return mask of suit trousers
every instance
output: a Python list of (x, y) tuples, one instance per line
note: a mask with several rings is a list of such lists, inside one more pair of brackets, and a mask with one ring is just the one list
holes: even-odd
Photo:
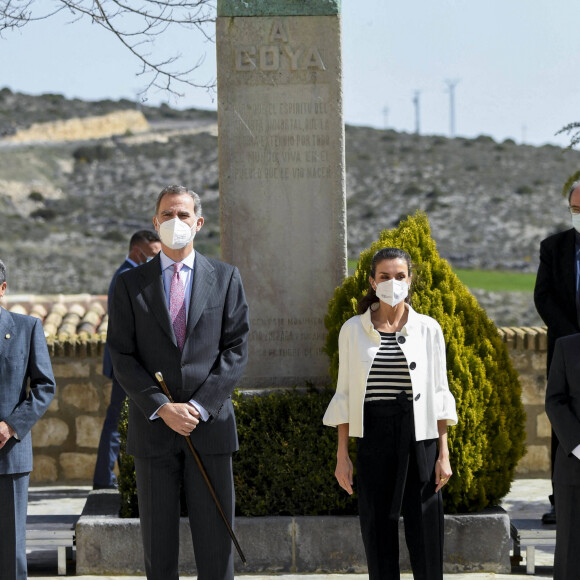
[[(182, 480), (189, 516), (198, 580), (230, 580), (234, 579), (233, 560), (233, 543), (200, 471), (183, 437), (176, 434), (173, 452), (163, 456), (146, 458), (135, 457), (135, 463), (139, 509), (145, 559), (145, 567), (148, 580), (178, 580), (180, 501), (180, 490)], [(231, 454), (199, 454), (227, 517), (233, 528), (234, 509), (235, 505)]]
[(100, 438), (93, 480), (94, 487), (112, 487), (116, 486), (117, 482), (114, 472), (115, 463), (118, 459), (120, 450), (120, 438), (118, 426), (124, 402), (127, 395), (117, 380), (113, 376), (110, 402), (107, 411)]
[(554, 482), (556, 517), (557, 521), (556, 530), (556, 541), (554, 561), (554, 580), (570, 580), (577, 577), (580, 566), (580, 534), (578, 530), (580, 523), (580, 485), (571, 485)]
[(0, 580), (26, 580), (27, 576), (26, 543), (26, 526), (29, 474), (12, 474), (0, 475)]
[[(357, 484), (359, 499), (359, 515), (370, 580), (392, 580), (400, 578), (398, 517), (393, 517), (393, 506), (397, 501), (393, 501), (398, 489), (402, 489), (402, 513), (404, 521), (405, 537), (415, 580), (443, 580), (443, 507), (441, 493), (435, 493), (435, 476), (434, 469), (437, 456), (437, 440), (420, 441), (421, 460), (426, 463), (427, 481), (421, 481), (416, 449), (417, 445), (414, 436), (413, 421), (405, 418), (405, 412), (397, 404), (389, 405), (366, 403), (365, 408), (364, 424), (365, 428), (364, 437), (358, 441), (357, 464)], [(412, 429), (411, 435), (404, 433), (405, 429)]]

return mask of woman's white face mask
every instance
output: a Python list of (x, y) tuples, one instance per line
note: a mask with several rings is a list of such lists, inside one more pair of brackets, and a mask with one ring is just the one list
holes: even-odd
[(393, 279), (382, 282), (376, 285), (375, 290), (377, 297), (383, 302), (393, 307), (405, 300), (408, 295), (409, 285), (406, 281)]

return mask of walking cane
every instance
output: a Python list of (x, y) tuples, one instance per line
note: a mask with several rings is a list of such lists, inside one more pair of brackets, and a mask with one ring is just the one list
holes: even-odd
[[(248, 564), (243, 553), (233, 530), (225, 514), (210, 480), (204, 467), (200, 457), (188, 435), (184, 435), (189, 448), (207, 485), (208, 489), (223, 520), (226, 526), (230, 536), (243, 563)], [(164, 393), (169, 399), (171, 403), (175, 403), (165, 383), (161, 372), (156, 372), (155, 376), (161, 387)]]

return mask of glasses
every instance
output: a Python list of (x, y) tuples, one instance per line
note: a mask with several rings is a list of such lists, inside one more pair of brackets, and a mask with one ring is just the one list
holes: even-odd
[(573, 215), (579, 215), (580, 213), (580, 207), (576, 206), (569, 206), (568, 208), (570, 213)]

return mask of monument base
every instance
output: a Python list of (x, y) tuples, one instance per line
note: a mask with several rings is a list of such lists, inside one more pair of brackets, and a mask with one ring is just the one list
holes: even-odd
[[(365, 573), (367, 569), (357, 516), (282, 517), (236, 518), (235, 531), (248, 562), (246, 566), (235, 556), (236, 573)], [(132, 575), (144, 574), (143, 556), (139, 520), (119, 518), (120, 496), (116, 491), (91, 491), (76, 529), (77, 575)], [(489, 508), (478, 514), (445, 515), (444, 573), (472, 572), (510, 573), (510, 522), (508, 514), (501, 508)], [(180, 574), (196, 574), (188, 520), (182, 518), (180, 540)], [(411, 570), (401, 520), (400, 525), (401, 570)]]

